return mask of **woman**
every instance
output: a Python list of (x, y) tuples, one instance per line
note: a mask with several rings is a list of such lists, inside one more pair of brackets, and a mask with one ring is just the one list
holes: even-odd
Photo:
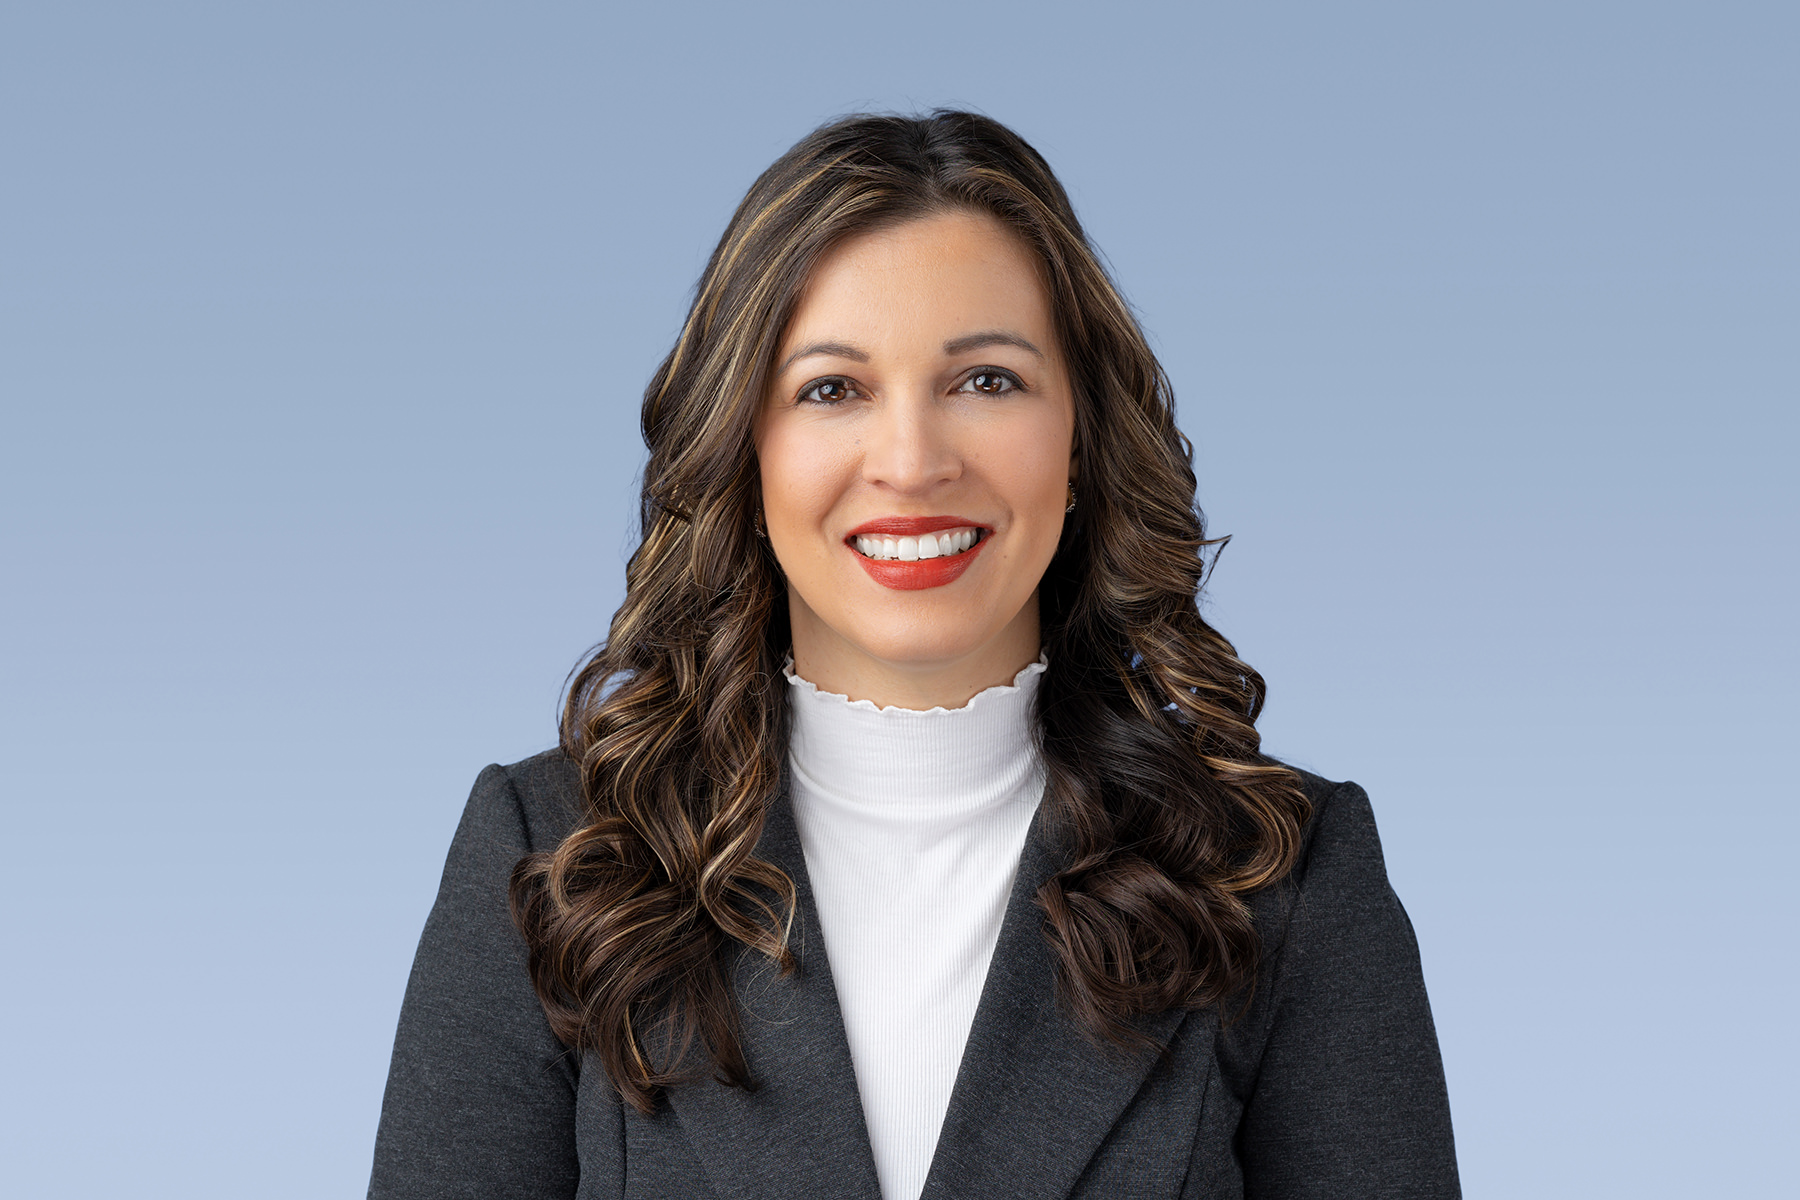
[(1387, 884), (1365, 795), (1273, 762), (1258, 749), (1263, 681), (1197, 613), (1205, 537), (1166, 379), (1042, 158), (986, 117), (943, 110), (925, 118), (855, 117), (822, 127), (775, 163), (750, 190), (709, 262), (682, 334), (645, 394), (642, 536), (608, 640), (574, 680), (557, 751), (481, 774), (457, 835), (407, 992), (377, 1145), (371, 1196), (836, 1197), (1452, 1196), (1458, 1193), (1443, 1079), (1410, 926)]

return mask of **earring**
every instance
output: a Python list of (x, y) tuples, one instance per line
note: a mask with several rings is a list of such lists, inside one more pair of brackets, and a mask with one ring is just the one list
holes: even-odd
[(1067, 486), (1067, 503), (1065, 509), (1065, 514), (1071, 513), (1075, 510), (1077, 503), (1077, 495), (1074, 483), (1070, 481)]
[(753, 523), (753, 527), (755, 535), (758, 539), (763, 539), (767, 537), (764, 525), (763, 512), (759, 503), (754, 510)]

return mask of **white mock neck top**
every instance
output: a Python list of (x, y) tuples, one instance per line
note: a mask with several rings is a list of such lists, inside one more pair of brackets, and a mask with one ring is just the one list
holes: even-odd
[(1041, 659), (1019, 673), (1010, 685), (986, 689), (957, 710), (906, 711), (823, 692), (788, 669), (791, 723), (789, 760), (792, 804), (843, 1020), (884, 1200), (917, 1200), (923, 1188), (1029, 828), (1046, 781), (1031, 722), (1032, 702), (1046, 663)]

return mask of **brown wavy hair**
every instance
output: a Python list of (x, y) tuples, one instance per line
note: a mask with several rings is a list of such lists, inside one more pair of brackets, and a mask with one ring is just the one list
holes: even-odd
[(1289, 873), (1309, 807), (1294, 772), (1262, 754), (1255, 725), (1265, 685), (1196, 607), (1210, 542), (1196, 504), (1190, 445), (1176, 426), (1170, 384), (1046, 162), (1019, 136), (985, 116), (941, 109), (926, 116), (852, 116), (820, 127), (777, 161), (753, 184), (709, 260), (681, 334), (644, 394), (641, 429), (649, 450), (641, 494), (641, 536), (608, 637), (573, 677), (560, 743), (581, 774), (587, 820), (553, 851), (522, 858), (511, 877), (512, 914), (528, 945), (531, 977), (556, 1036), (573, 1049), (595, 1052), (627, 1103), (649, 1112), (663, 1087), (709, 1071), (722, 1083), (751, 1088), (727, 966), (735, 944), (792, 970), (788, 936), (797, 896), (789, 877), (753, 855), (770, 805), (779, 798), (788, 740), (781, 666), (789, 644), (785, 579), (767, 543), (754, 535), (759, 477), (751, 433), (783, 328), (816, 261), (845, 238), (950, 209), (986, 213), (1013, 231), (1037, 254), (1074, 388), (1080, 501), (1038, 591), (1048, 668), (1035, 700), (1051, 809), (1070, 864), (1037, 893), (1063, 1003), (1098, 1038), (1130, 1045), (1139, 1014), (1220, 1003), (1253, 980), (1259, 944), (1244, 897)]

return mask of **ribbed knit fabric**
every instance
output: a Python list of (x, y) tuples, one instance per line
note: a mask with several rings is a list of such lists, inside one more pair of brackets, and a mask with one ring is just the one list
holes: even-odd
[(918, 1200), (926, 1178), (1027, 835), (1046, 780), (1031, 729), (1031, 706), (1045, 664), (1041, 660), (1018, 673), (1011, 686), (991, 687), (957, 710), (904, 711), (825, 692), (788, 671), (792, 717), (790, 760), (794, 812), (837, 993), (884, 1200)]

